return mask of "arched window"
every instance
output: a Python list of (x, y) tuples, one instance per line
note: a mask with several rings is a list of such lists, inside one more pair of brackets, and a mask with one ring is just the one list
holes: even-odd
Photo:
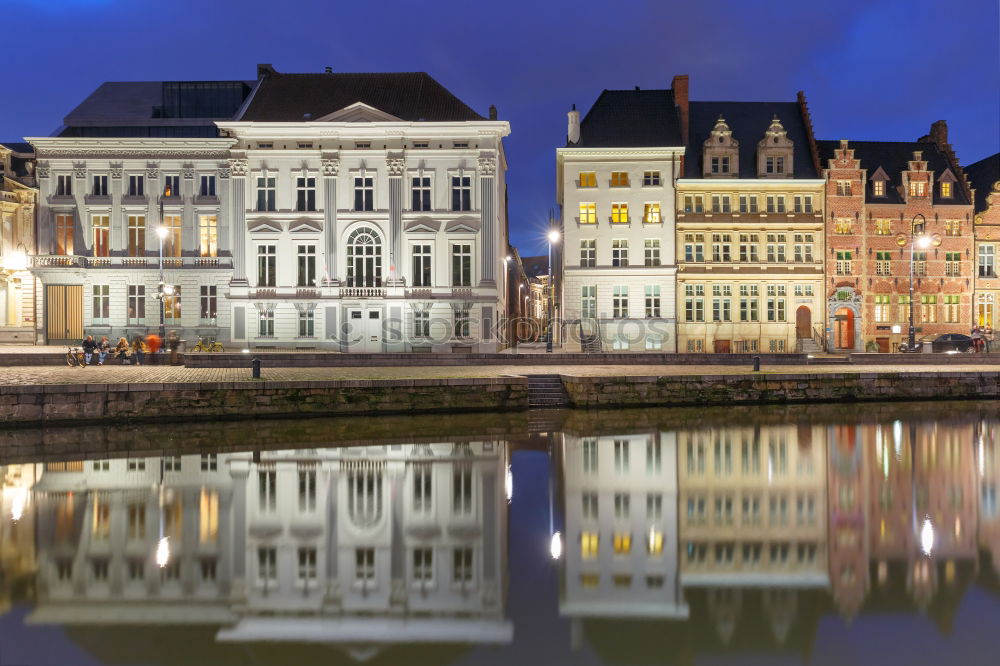
[(351, 233), (347, 244), (348, 286), (355, 287), (382, 287), (382, 242), (381, 237), (377, 231), (369, 227), (362, 227)]

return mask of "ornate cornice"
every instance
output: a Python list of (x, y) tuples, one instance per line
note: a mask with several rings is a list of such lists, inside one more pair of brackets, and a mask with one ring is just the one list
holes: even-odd
[(44, 157), (48, 159), (106, 159), (110, 158), (155, 160), (170, 159), (225, 159), (229, 157), (229, 152), (224, 150), (206, 150), (190, 149), (182, 150), (120, 149), (110, 148), (88, 149), (75, 149), (64, 148), (43, 151)]

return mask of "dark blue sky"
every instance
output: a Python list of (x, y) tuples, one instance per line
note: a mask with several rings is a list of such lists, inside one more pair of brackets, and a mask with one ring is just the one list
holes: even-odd
[(253, 79), (257, 62), (270, 62), (280, 71), (421, 71), (427, 71), (482, 114), (493, 103), (513, 128), (508, 143), (511, 237), (524, 255), (544, 252), (542, 237), (549, 209), (554, 205), (554, 149), (565, 141), (565, 113), (573, 102), (585, 112), (603, 88), (668, 87), (673, 74), (690, 74), (692, 100), (793, 100), (796, 90), (805, 90), (819, 139), (913, 140), (926, 133), (932, 120), (947, 119), (960, 161), (967, 164), (998, 151), (1000, 144), (1000, 18), (997, 0), (842, 0), (835, 2), (756, 0), (666, 0), (598, 2), (552, 0), (381, 2), (239, 0), (6, 0), (4, 10), (5, 83), (0, 110), (0, 140), (51, 133), (68, 111), (105, 80)]

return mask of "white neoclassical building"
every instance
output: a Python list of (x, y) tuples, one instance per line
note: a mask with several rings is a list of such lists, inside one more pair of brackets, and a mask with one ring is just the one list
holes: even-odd
[(687, 77), (675, 77), (672, 90), (603, 91), (583, 120), (575, 109), (569, 112), (567, 146), (557, 150), (557, 197), (563, 216), (561, 308), (567, 349), (600, 348), (606, 351), (676, 351), (676, 274), (674, 185), (683, 170), (684, 148), (676, 106), (687, 100)]
[(509, 132), (509, 123), (481, 117), (426, 74), (283, 74), (261, 65), (259, 84), (235, 121), (217, 123), (225, 135), (237, 141), (232, 149), (234, 230), (234, 276), (230, 293), (234, 340), (245, 340), (248, 346), (301, 346), (364, 352), (465, 349), (495, 352), (498, 315), (505, 311), (505, 249), (507, 245), (504, 205), (506, 165), (502, 140)]
[[(42, 286), (35, 310), (42, 340), (77, 341), (86, 334), (130, 337), (158, 330), (162, 304), (165, 330), (178, 330), (184, 339), (215, 338), (243, 347), (317, 348), (351, 352), (497, 350), (498, 319), (505, 310), (506, 248), (504, 137), (510, 132), (506, 122), (480, 116), (426, 74), (282, 74), (262, 64), (256, 81), (105, 83), (69, 115), (57, 136), (31, 139), (39, 163), (38, 249), (32, 267)], [(163, 282), (174, 292), (160, 300), (161, 265)]]

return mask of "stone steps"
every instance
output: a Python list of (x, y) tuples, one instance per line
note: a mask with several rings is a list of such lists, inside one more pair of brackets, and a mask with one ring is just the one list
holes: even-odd
[(526, 375), (528, 382), (528, 403), (530, 408), (551, 408), (566, 407), (570, 405), (568, 394), (563, 386), (561, 377), (557, 375)]

